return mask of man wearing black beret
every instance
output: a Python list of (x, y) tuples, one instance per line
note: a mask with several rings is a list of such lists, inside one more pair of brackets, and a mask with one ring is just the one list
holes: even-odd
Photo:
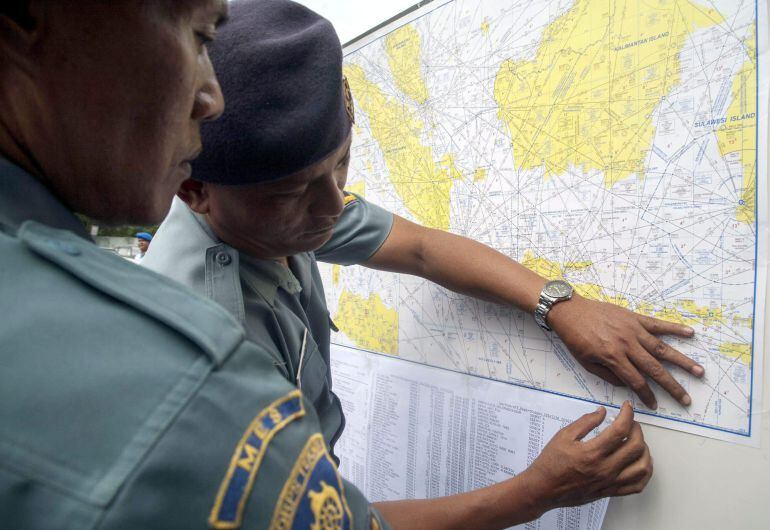
[[(653, 336), (662, 333), (690, 336), (692, 329), (639, 315), (610, 304), (591, 301), (576, 295), (566, 282), (549, 282), (493, 249), (460, 236), (421, 227), (344, 191), (350, 154), (353, 101), (342, 73), (341, 45), (330, 23), (311, 11), (288, 0), (242, 0), (231, 3), (233, 19), (210, 50), (229, 104), (221, 120), (202, 128), (207, 150), (194, 164), (192, 178), (184, 182), (166, 220), (157, 233), (144, 265), (171, 277), (214, 299), (243, 322), (251, 339), (271, 350), (277, 371), (300, 388), (317, 410), (327, 443), (332, 450), (345, 424), (339, 400), (332, 392), (329, 364), (330, 323), (316, 260), (346, 265), (353, 264), (418, 275), (458, 292), (531, 311), (542, 328), (553, 328), (578, 360), (588, 370), (615, 384), (628, 384), (648, 406), (655, 408), (656, 400), (645, 379), (646, 373), (686, 407), (691, 399), (658, 360), (667, 360), (700, 377), (704, 369)], [(529, 469), (511, 480), (455, 497), (428, 500), (381, 503), (376, 506), (393, 528), (503, 528), (536, 518), (553, 507), (581, 504), (606, 496), (641, 492), (651, 475), (651, 459), (640, 428), (627, 402), (615, 422), (591, 442), (581, 439), (605, 419), (604, 407), (559, 431)]]

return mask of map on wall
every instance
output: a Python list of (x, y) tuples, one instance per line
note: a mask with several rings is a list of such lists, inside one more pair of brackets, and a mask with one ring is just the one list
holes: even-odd
[(326, 292), (332, 318), (341, 331), (332, 338), (337, 343), (463, 373), (615, 406), (631, 398), (642, 421), (721, 439), (757, 444), (758, 416), (751, 413), (760, 391), (764, 281), (767, 262), (767, 208), (766, 165), (767, 72), (758, 68), (766, 58), (767, 19), (754, 0), (436, 0), (347, 47), (344, 69), (355, 99), (356, 119), (348, 190), (424, 226), (450, 231), (486, 243), (549, 279), (565, 278), (584, 296), (618, 304), (642, 314), (691, 325), (697, 332), (692, 340), (666, 339), (707, 369), (703, 381), (675, 368), (671, 371), (692, 396), (692, 406), (683, 407), (655, 386), (660, 408), (651, 412), (625, 388), (616, 388), (583, 370), (556, 336), (539, 330), (531, 316), (514, 309), (457, 295), (422, 279), (356, 267), (323, 266)]

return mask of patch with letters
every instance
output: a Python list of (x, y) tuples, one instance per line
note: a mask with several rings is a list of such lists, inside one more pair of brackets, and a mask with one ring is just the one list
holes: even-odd
[(336, 466), (328, 452), (323, 436), (319, 433), (312, 436), (305, 446), (283, 488), (269, 530), (349, 530), (353, 528), (353, 519), (345, 497), (343, 483)]
[(237, 446), (224, 479), (221, 485), (209, 518), (209, 525), (216, 529), (234, 529), (241, 526), (244, 508), (269, 443), (276, 434), (292, 421), (305, 415), (301, 391), (295, 390), (274, 402), (260, 412), (249, 426)]

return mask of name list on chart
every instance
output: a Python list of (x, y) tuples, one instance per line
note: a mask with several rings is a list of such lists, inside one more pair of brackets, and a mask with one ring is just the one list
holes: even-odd
[[(333, 345), (331, 354), (334, 390), (341, 400), (346, 417), (346, 428), (334, 451), (341, 460), (340, 471), (374, 502), (401, 499), (432, 498), (460, 493), (487, 486), (508, 479), (525, 470), (537, 457), (556, 432), (585, 413), (596, 410), (592, 404), (370, 353)], [(553, 510), (538, 520), (519, 527), (525, 529), (600, 530), (609, 501), (604, 499), (585, 506)]]

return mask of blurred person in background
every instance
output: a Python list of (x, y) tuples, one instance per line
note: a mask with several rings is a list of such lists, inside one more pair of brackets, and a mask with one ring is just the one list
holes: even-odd
[(152, 241), (152, 235), (147, 232), (139, 232), (135, 234), (137, 241), (137, 247), (139, 251), (133, 258), (133, 262), (139, 264), (142, 262), (149, 248)]

